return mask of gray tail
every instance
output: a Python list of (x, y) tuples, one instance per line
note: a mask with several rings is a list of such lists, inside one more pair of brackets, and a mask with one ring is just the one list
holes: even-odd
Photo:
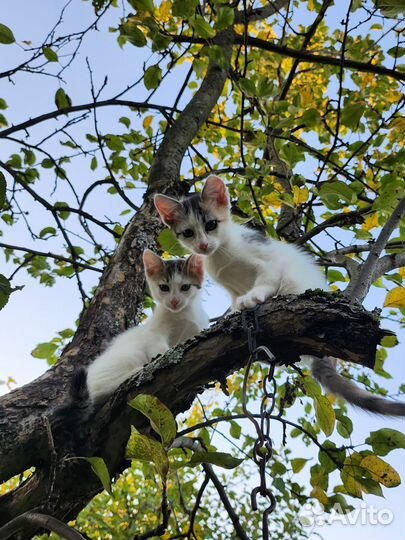
[(69, 390), (69, 394), (65, 404), (61, 406), (56, 410), (52, 420), (52, 427), (58, 432), (62, 432), (66, 434), (71, 434), (78, 430), (82, 424), (86, 422), (91, 415), (94, 409), (93, 403), (90, 397), (87, 382), (87, 370), (81, 366), (73, 373)]
[(366, 391), (359, 388), (352, 382), (338, 374), (335, 369), (335, 359), (328, 357), (319, 358), (311, 357), (312, 363), (311, 371), (313, 375), (321, 384), (325, 389), (355, 406), (374, 413), (389, 416), (405, 416), (405, 403), (396, 402), (392, 401), (372, 395)]

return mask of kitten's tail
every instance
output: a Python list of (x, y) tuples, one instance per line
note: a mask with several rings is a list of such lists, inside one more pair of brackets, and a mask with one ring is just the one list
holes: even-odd
[(63, 428), (64, 433), (72, 433), (83, 423), (90, 417), (94, 409), (93, 401), (90, 396), (87, 381), (87, 370), (83, 366), (74, 371), (71, 380), (68, 397), (66, 403), (58, 408), (55, 412), (52, 424), (57, 431)]
[(336, 372), (335, 366), (336, 360), (330, 357), (326, 357), (320, 358), (312, 357), (312, 365), (311, 370), (314, 377), (330, 392), (342, 398), (353, 405), (374, 413), (390, 416), (405, 416), (405, 403), (396, 402), (392, 401), (372, 395), (366, 391), (359, 388), (352, 382)]

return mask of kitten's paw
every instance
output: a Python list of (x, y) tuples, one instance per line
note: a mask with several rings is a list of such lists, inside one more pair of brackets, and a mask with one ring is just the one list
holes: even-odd
[(266, 299), (265, 292), (260, 289), (254, 289), (246, 294), (237, 298), (235, 304), (236, 310), (240, 311), (240, 310), (252, 308), (259, 304), (263, 304)]

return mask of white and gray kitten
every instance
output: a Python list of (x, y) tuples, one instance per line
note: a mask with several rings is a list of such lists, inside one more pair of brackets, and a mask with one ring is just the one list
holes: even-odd
[[(163, 222), (172, 229), (181, 243), (192, 252), (206, 255), (206, 266), (209, 274), (230, 293), (234, 310), (254, 307), (272, 296), (282, 294), (300, 294), (309, 289), (320, 289), (327, 290), (326, 282), (320, 269), (310, 255), (294, 245), (268, 238), (233, 221), (230, 210), (230, 202), (228, 190), (223, 181), (217, 176), (209, 176), (202, 191), (179, 200), (160, 194), (154, 197), (155, 206)], [(405, 416), (405, 404), (388, 401), (371, 395), (336, 373), (334, 358), (311, 358), (313, 376), (331, 392), (342, 397), (354, 405), (376, 413), (399, 416)]]
[(87, 370), (87, 386), (92, 402), (105, 399), (115, 391), (121, 383), (130, 377), (156, 356), (164, 353), (171, 347), (196, 335), (209, 325), (209, 319), (202, 307), (200, 292), (204, 279), (204, 266), (203, 256), (193, 255), (186, 259), (164, 260), (150, 250), (144, 250), (143, 259), (146, 277), (151, 294), (157, 304), (153, 314), (145, 324), (127, 330), (113, 339), (105, 351), (94, 360)]

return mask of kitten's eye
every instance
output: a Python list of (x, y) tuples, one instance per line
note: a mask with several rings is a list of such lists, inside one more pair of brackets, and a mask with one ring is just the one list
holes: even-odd
[(193, 237), (194, 235), (194, 234), (193, 230), (189, 229), (185, 229), (182, 233), (184, 237), (189, 238)]
[(191, 284), (183, 284), (181, 287), (181, 291), (186, 291), (190, 290)]
[(162, 292), (169, 292), (170, 288), (167, 284), (159, 284), (159, 287)]
[(218, 225), (218, 221), (216, 220), (211, 220), (206, 223), (205, 228), (206, 232), (212, 231), (216, 229)]

